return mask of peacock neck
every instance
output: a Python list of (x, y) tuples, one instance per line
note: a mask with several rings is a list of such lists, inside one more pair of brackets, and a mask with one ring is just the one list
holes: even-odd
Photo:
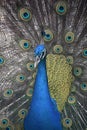
[(49, 91), (48, 86), (48, 81), (46, 69), (46, 58), (42, 59), (38, 65), (38, 69), (35, 82), (34, 87), (34, 91), (31, 103), (30, 109), (28, 114), (25, 120), (25, 130), (54, 130), (52, 129), (58, 130), (62, 130), (60, 118), (60, 114), (56, 109), (55, 111), (55, 107), (51, 100)]
[(50, 96), (48, 85), (48, 80), (46, 68), (46, 56), (43, 60), (42, 59), (38, 65), (38, 69), (35, 82), (34, 87), (33, 100), (35, 104), (36, 101), (41, 103), (39, 104), (41, 105), (42, 100), (44, 103), (49, 102), (51, 101)]

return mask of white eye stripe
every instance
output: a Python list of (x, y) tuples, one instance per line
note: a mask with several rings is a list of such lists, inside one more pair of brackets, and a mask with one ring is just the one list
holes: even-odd
[(34, 66), (36, 69), (36, 67), (40, 61), (40, 57), (38, 56), (36, 56), (36, 60), (35, 61)]
[(42, 58), (43, 60), (46, 54), (46, 49), (44, 49), (40, 56), (36, 56), (36, 59), (34, 65), (35, 69), (36, 67)]

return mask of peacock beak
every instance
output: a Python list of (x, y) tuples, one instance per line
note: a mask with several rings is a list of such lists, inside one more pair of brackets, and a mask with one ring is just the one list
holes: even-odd
[(34, 67), (35, 69), (40, 61), (40, 58), (41, 57), (37, 56), (36, 57), (34, 65)]

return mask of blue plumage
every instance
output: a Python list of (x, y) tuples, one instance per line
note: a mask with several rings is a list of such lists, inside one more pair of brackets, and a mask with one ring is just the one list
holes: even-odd
[[(87, 130), (87, 0), (69, 0), (0, 0), (0, 70), (1, 74), (0, 79), (0, 130), (63, 130)], [(33, 55), (34, 48), (35, 50)], [(34, 54), (36, 59), (35, 61)], [(42, 43), (39, 45), (37, 44)], [(34, 67), (39, 66), (36, 68)]]
[[(35, 82), (34, 87), (34, 91), (31, 104), (29, 112), (26, 118), (25, 117), (24, 127), (25, 125), (25, 130), (62, 130), (61, 121), (61, 117), (59, 112), (57, 111), (56, 106), (53, 102), (50, 96), (49, 90), (48, 87), (48, 81), (46, 69), (46, 58), (45, 55), (43, 59), (40, 59), (40, 61), (38, 65), (38, 71), (37, 73)], [(44, 45), (38, 45), (35, 50), (35, 54), (36, 56), (40, 56), (44, 51), (45, 48)]]

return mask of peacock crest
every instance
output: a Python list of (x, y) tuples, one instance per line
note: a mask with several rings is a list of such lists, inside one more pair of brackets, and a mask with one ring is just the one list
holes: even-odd
[(1, 73), (0, 80), (0, 130), (24, 130), (24, 120), (29, 111), (33, 93), (34, 91), (34, 85), (36, 77), (37, 71), (37, 67), (34, 66), (35, 61), (34, 50), (38, 44), (42, 44), (43, 41), (47, 51), (46, 58), (46, 67), (48, 79), (49, 91), (52, 98), (56, 100), (57, 107), (62, 116), (61, 118), (61, 122), (64, 130), (87, 130), (87, 4), (86, 0), (82, 1), (82, 0), (25, 0), (4, 0), (0, 2), (0, 75)]

